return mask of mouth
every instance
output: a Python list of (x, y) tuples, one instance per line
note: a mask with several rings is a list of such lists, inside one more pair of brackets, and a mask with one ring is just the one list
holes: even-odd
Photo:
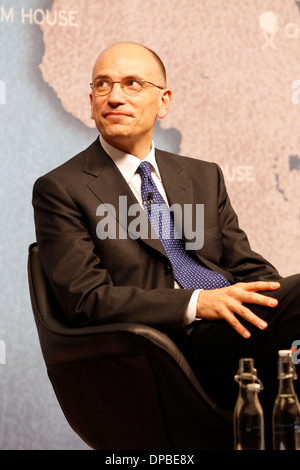
[(104, 117), (110, 119), (120, 119), (126, 117), (133, 117), (130, 114), (122, 112), (113, 112), (111, 111), (104, 114)]

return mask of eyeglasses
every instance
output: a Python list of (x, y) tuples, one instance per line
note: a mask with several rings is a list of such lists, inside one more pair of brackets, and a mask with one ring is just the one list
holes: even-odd
[(90, 83), (90, 86), (96, 96), (104, 96), (109, 94), (113, 88), (115, 83), (120, 83), (121, 88), (126, 94), (130, 95), (134, 95), (139, 94), (142, 90), (145, 84), (150, 84), (148, 85), (154, 86), (160, 89), (164, 88), (151, 82), (141, 79), (137, 77), (126, 77), (119, 81), (113, 81), (106, 77), (96, 77), (92, 83)]

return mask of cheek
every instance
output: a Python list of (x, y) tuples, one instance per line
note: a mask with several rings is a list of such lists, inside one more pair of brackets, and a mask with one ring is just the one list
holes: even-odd
[(95, 97), (91, 103), (92, 112), (94, 115), (94, 117), (100, 114), (100, 112), (104, 106), (105, 104), (102, 98), (100, 97)]
[(101, 106), (98, 105), (100, 104), (94, 103), (95, 104), (91, 106), (91, 116), (96, 122), (100, 122), (101, 118)]
[(148, 102), (144, 102), (139, 106), (136, 107), (136, 112), (139, 118), (139, 119), (145, 123), (149, 123), (155, 121), (156, 117), (157, 117), (158, 109), (157, 103), (154, 103), (150, 101)]
[(157, 107), (153, 105), (149, 105), (148, 107), (144, 108), (141, 118), (145, 124), (149, 126), (153, 126), (157, 117), (158, 111)]

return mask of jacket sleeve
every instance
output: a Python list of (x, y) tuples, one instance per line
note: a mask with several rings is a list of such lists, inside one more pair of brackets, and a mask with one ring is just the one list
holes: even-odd
[(219, 218), (222, 235), (223, 253), (223, 263), (224, 267), (234, 278), (236, 282), (247, 282), (261, 280), (272, 280), (276, 281), (282, 279), (274, 266), (260, 255), (252, 250), (246, 234), (239, 226), (238, 218), (231, 204), (226, 188), (221, 168), (217, 167), (219, 180)]

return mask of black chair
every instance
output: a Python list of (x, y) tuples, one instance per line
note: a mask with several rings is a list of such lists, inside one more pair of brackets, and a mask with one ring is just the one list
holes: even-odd
[(37, 245), (32, 243), (29, 248), (28, 267), (29, 285), (32, 306), (43, 356), (49, 377), (61, 407), (71, 427), (92, 449), (104, 450), (233, 450), (232, 415), (217, 407), (204, 392), (183, 355), (170, 338), (153, 328), (137, 324), (116, 324), (77, 328), (70, 328), (64, 321), (64, 317), (53, 295), (40, 263)]

